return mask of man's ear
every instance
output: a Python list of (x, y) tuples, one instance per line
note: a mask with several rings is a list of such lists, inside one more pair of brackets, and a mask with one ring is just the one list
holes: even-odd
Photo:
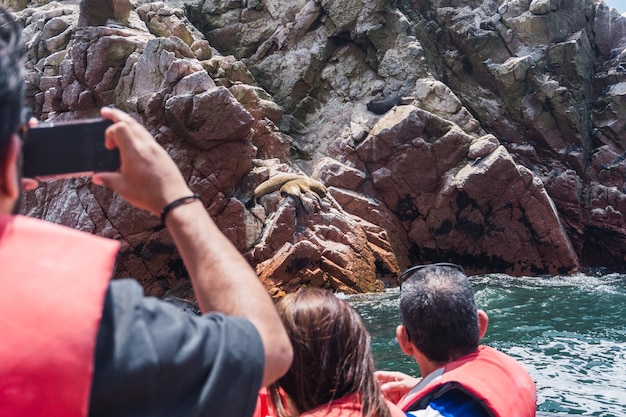
[(479, 336), (479, 340), (483, 338), (486, 333), (488, 327), (489, 319), (487, 313), (482, 310), (478, 310), (478, 320)]
[(403, 352), (404, 353), (409, 356), (414, 356), (416, 352), (416, 348), (410, 340), (408, 333), (404, 325), (398, 325), (396, 329), (396, 337), (400, 347)]
[(12, 134), (3, 151), (0, 155), (0, 198), (16, 201), (20, 194), (19, 174), (18, 172), (19, 166), (18, 166), (20, 147), (18, 136), (14, 134)]

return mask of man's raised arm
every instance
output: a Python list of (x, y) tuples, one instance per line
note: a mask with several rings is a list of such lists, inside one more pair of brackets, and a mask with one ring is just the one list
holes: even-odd
[[(216, 311), (229, 315), (245, 317), (253, 323), (260, 335), (265, 351), (264, 387), (284, 374), (290, 366), (293, 353), (289, 340), (269, 295), (254, 271), (240, 253), (222, 233), (199, 200), (191, 198), (167, 213), (165, 223), (174, 240), (188, 272), (200, 307), (203, 312)], [(169, 203), (193, 195), (176, 164), (146, 129), (129, 115), (119, 110), (104, 107), (101, 112), (104, 117), (116, 123), (106, 130), (106, 147), (119, 148), (121, 159), (120, 171), (115, 173), (98, 173), (93, 176), (93, 182), (107, 186), (138, 208), (149, 211), (158, 216)]]

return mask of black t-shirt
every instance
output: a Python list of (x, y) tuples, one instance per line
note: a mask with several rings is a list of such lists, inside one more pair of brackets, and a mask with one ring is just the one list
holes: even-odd
[(113, 280), (110, 285), (104, 304), (102, 321), (98, 332), (95, 356), (95, 368), (91, 394), (89, 416), (152, 416), (230, 416), (252, 416), (264, 369), (264, 349), (257, 330), (248, 319), (215, 313), (195, 317), (181, 312), (172, 305), (152, 297), (144, 297), (142, 287), (134, 280)]

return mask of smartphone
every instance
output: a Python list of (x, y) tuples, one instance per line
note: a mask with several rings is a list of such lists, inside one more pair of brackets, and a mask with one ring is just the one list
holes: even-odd
[(81, 176), (89, 176), (96, 172), (107, 172), (116, 171), (120, 166), (119, 149), (108, 150), (105, 146), (105, 129), (114, 123), (104, 118), (94, 118), (54, 123), (43, 123), (28, 129), (24, 136), (22, 149), (23, 159), (23, 176), (42, 180)]

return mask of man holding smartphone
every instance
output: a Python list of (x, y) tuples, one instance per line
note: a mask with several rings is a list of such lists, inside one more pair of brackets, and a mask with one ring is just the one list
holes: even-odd
[(188, 271), (203, 316), (188, 316), (169, 304), (146, 296), (135, 280), (115, 280), (110, 282), (119, 243), (60, 226), (12, 214), (20, 195), (20, 117), (24, 93), (23, 70), (24, 52), (17, 24), (9, 13), (0, 8), (0, 257), (2, 290), (0, 296), (0, 415), (57, 416), (161, 416), (178, 415), (245, 416), (253, 413), (259, 388), (270, 383), (285, 373), (291, 363), (292, 349), (270, 297), (247, 262), (216, 226), (197, 196), (191, 192), (175, 163), (143, 126), (121, 110), (102, 109), (101, 115), (115, 123), (106, 130), (106, 148), (119, 148), (121, 163), (119, 171), (93, 175), (93, 182), (111, 188), (136, 207), (160, 215), (172, 236)]

